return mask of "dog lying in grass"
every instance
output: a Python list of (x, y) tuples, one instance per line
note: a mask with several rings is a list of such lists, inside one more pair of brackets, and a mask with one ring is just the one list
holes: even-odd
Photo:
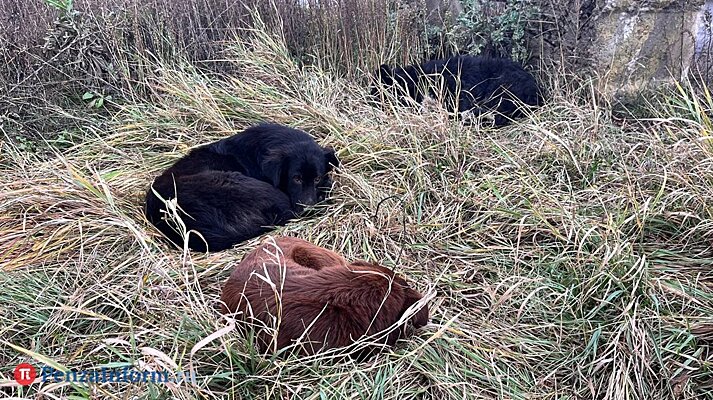
[(305, 207), (313, 205), (325, 199), (332, 185), (329, 173), (339, 164), (333, 149), (320, 147), (307, 132), (275, 124), (261, 124), (222, 140), (196, 148), (156, 178), (146, 196), (146, 217), (170, 240), (182, 248), (184, 236), (188, 235), (188, 248), (200, 251), (220, 251), (246, 240), (260, 235), (302, 213)]
[(410, 287), (404, 279), (385, 267), (363, 261), (349, 263), (340, 255), (297, 238), (278, 237), (273, 242), (269, 239), (244, 257), (234, 270), (224, 286), (221, 297), (223, 314), (236, 313), (236, 318), (256, 324), (258, 343), (261, 351), (289, 349), (299, 355), (311, 355), (328, 349), (348, 347), (364, 336), (374, 336), (353, 347), (352, 357), (362, 360), (385, 346), (393, 346), (399, 338), (409, 336), (412, 330), (428, 324), (428, 308), (424, 306), (415, 311), (397, 326), (407, 309), (422, 299), (422, 295)]
[(508, 59), (461, 55), (450, 58), (430, 61), (417, 65), (391, 68), (387, 65), (381, 65), (375, 76), (371, 91), (372, 98), (379, 98), (383, 90), (390, 91), (396, 95), (401, 104), (422, 103), (427, 97), (440, 99), (449, 112), (457, 112), (464, 117), (476, 117), (483, 113), (494, 112), (494, 122), (497, 127), (508, 124), (511, 119), (522, 116), (522, 106), (541, 106), (542, 98), (535, 78), (518, 64)]

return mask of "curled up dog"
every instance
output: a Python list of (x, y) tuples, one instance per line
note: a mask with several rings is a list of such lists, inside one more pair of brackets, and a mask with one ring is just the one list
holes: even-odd
[(361, 360), (387, 346), (393, 346), (399, 338), (406, 338), (415, 329), (428, 324), (428, 309), (424, 304), (416, 305), (424, 297), (392, 270), (376, 264), (360, 261), (349, 263), (338, 254), (299, 239), (283, 237), (264, 243), (247, 255), (234, 270), (225, 285), (221, 296), (223, 313), (234, 313), (237, 319), (256, 325), (258, 345), (263, 352), (288, 349), (301, 355), (312, 355), (329, 349), (350, 347), (352, 356)]

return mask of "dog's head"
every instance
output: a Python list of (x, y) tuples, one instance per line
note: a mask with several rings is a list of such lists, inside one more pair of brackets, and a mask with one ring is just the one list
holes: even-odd
[(310, 206), (325, 199), (327, 193), (332, 186), (332, 182), (328, 174), (336, 167), (340, 165), (333, 149), (321, 147), (313, 143), (305, 142), (296, 143), (274, 150), (265, 157), (261, 165), (264, 174), (274, 186), (288, 195), (293, 210), (299, 213), (303, 211), (306, 206)]
[[(352, 270), (370, 270), (378, 273), (386, 277), (392, 281), (392, 294), (402, 300), (399, 310), (392, 310), (396, 313), (393, 315), (394, 321), (399, 320), (409, 307), (418, 302), (423, 298), (422, 294), (415, 290), (409, 285), (408, 281), (394, 271), (381, 265), (367, 262), (362, 260), (358, 260), (349, 265)], [(408, 323), (414, 328), (420, 328), (428, 324), (429, 316), (429, 311), (428, 306), (423, 306), (413, 315), (409, 318)]]
[(371, 88), (370, 92), (371, 100), (376, 101), (379, 97), (380, 91), (384, 88), (388, 88), (393, 86), (393, 79), (392, 70), (389, 65), (383, 64), (379, 68), (373, 75), (371, 78)]
[(392, 68), (387, 65), (381, 65), (379, 69), (374, 75), (372, 88), (370, 94), (373, 99), (377, 99), (381, 90), (385, 90), (394, 93), (401, 102), (406, 105), (409, 103), (403, 96), (407, 96), (419, 102), (422, 100), (422, 96), (419, 92), (418, 88), (419, 76), (420, 76), (418, 68), (414, 66), (398, 67)]

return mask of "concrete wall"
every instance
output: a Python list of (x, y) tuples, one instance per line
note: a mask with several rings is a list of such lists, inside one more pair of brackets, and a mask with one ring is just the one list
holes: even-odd
[[(688, 73), (696, 54), (700, 55), (703, 49), (713, 50), (710, 34), (710, 24), (706, 27), (703, 20), (706, 8), (713, 12), (713, 0), (531, 0), (540, 10), (541, 16), (540, 21), (531, 23), (528, 29), (530, 40), (530, 48), (536, 60), (567, 66), (576, 71), (597, 76), (603, 90), (618, 97), (624, 97), (637, 94), (640, 90), (677, 79)], [(459, 0), (426, 0), (425, 4), (432, 15), (442, 14), (443, 10), (456, 11), (462, 8)], [(713, 72), (713, 62), (709, 62), (709, 67)], [(506, 1), (502, 0), (481, 0), (486, 1)]]
[(601, 84), (605, 91), (620, 96), (634, 95), (641, 90), (666, 82), (679, 79), (688, 73), (694, 55), (698, 21), (701, 15), (703, 0), (680, 1), (674, 0), (643, 1), (639, 0), (605, 0), (593, 20), (594, 28), (591, 52), (593, 62), (592, 66), (602, 77)]

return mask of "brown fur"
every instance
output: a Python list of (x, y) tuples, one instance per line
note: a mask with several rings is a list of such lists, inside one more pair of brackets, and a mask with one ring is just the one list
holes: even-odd
[(311, 243), (301, 239), (292, 237), (277, 237), (273, 239), (267, 239), (259, 246), (244, 257), (240, 264), (253, 265), (261, 265), (266, 262), (286, 264), (287, 263), (294, 268), (306, 268), (314, 270), (319, 270), (326, 267), (339, 266), (345, 267), (349, 264), (343, 257), (332, 251), (317, 246)]
[[(301, 340), (295, 351), (303, 355), (310, 355), (325, 349), (349, 346), (363, 336), (383, 332), (399, 320), (407, 308), (421, 299), (422, 295), (409, 287), (405, 280), (387, 268), (360, 260), (350, 264), (338, 254), (299, 239), (282, 237), (275, 240), (281, 252), (279, 261), (268, 253), (276, 254), (274, 243), (264, 243), (247, 255), (233, 271), (222, 291), (223, 313), (238, 312), (236, 317), (257, 322), (268, 329), (259, 329), (258, 338), (263, 351), (269, 348), (280, 350)], [(401, 327), (368, 341), (378, 344), (393, 345), (406, 331)], [(428, 308), (424, 307), (407, 321), (416, 329), (428, 323)], [(356, 357), (363, 358), (378, 348), (361, 349)], [(275, 321), (280, 321), (275, 342), (270, 328), (278, 325)]]

